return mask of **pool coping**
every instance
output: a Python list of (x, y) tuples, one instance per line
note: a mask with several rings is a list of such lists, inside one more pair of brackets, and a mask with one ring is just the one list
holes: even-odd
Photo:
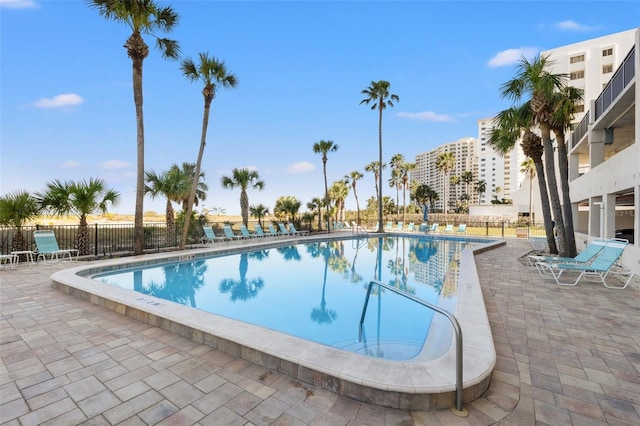
[[(149, 265), (170, 259), (189, 260), (216, 254), (233, 253), (249, 248), (282, 246), (297, 242), (346, 238), (352, 236), (337, 232), (303, 237), (274, 237), (213, 244), (204, 248), (192, 249), (186, 251), (143, 255), (96, 262), (59, 271), (51, 276), (55, 287), (59, 290), (115, 311), (127, 316), (159, 327), (294, 378), (360, 401), (393, 408), (426, 410), (452, 407), (455, 400), (455, 342), (442, 357), (428, 361), (413, 360), (405, 361), (386, 360), (348, 352), (243, 322), (198, 310), (176, 303), (115, 286), (108, 286), (86, 277), (100, 271), (118, 269), (131, 264)], [(460, 258), (456, 317), (463, 333), (463, 402), (468, 403), (480, 397), (487, 388), (497, 359), (492, 335), (476, 268), (474, 254), (507, 244), (504, 240), (478, 238), (447, 237), (444, 239), (462, 239), (488, 242), (479, 246), (462, 250)], [(388, 232), (387, 236), (403, 234)], [(423, 234), (409, 233), (409, 237)]]

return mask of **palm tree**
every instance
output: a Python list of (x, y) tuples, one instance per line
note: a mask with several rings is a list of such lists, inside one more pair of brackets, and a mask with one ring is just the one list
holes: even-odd
[(307, 203), (307, 207), (311, 210), (317, 210), (318, 212), (318, 229), (321, 230), (322, 228), (322, 208), (324, 204), (322, 198), (318, 197), (314, 197), (311, 201)]
[(379, 180), (380, 180), (381, 168), (383, 171), (386, 167), (386, 163), (382, 163), (382, 169), (380, 166), (380, 162), (376, 161), (372, 161), (367, 165), (365, 167), (365, 171), (370, 172), (374, 174), (375, 187), (376, 191), (376, 199), (378, 200), (380, 199)]
[(536, 173), (536, 167), (535, 163), (532, 158), (528, 157), (526, 160), (521, 163), (519, 172), (524, 174), (529, 180), (529, 227), (532, 223), (532, 181), (534, 177), (535, 179)]
[(150, 195), (153, 199), (163, 195), (166, 199), (165, 216), (167, 242), (174, 242), (175, 232), (175, 215), (172, 202), (179, 202), (181, 195), (188, 191), (189, 181), (185, 179), (179, 168), (175, 166), (159, 174), (152, 170), (145, 172), (145, 193)]
[(89, 181), (69, 181), (63, 182), (57, 180), (47, 183), (45, 192), (34, 194), (42, 210), (61, 216), (72, 214), (79, 218), (79, 225), (75, 246), (79, 251), (80, 256), (90, 254), (89, 234), (87, 216), (93, 212), (107, 213), (109, 205), (114, 207), (118, 205), (121, 195), (115, 190), (108, 188), (104, 180), (90, 178)]
[[(181, 65), (181, 69), (185, 77), (192, 82), (200, 81), (205, 84), (202, 93), (204, 100), (204, 108), (200, 146), (196, 163), (193, 182), (191, 188), (185, 216), (185, 222), (182, 233), (180, 248), (185, 249), (188, 233), (189, 223), (198, 185), (198, 179), (200, 172), (206, 141), (210, 110), (211, 104), (215, 97), (219, 88), (235, 88), (238, 82), (236, 76), (228, 72), (224, 62), (219, 60), (214, 57), (209, 57), (208, 53), (199, 53), (199, 60), (197, 63), (189, 58), (184, 59)], [(243, 215), (243, 220), (246, 227), (246, 222)]]
[[(379, 112), (378, 124), (379, 144), (379, 157), (378, 164), (383, 165), (382, 142), (382, 120), (383, 110), (389, 107), (393, 107), (395, 102), (399, 102), (399, 97), (395, 94), (389, 94), (390, 83), (384, 80), (380, 80), (376, 82), (372, 81), (370, 86), (360, 92), (367, 97), (361, 101), (360, 104), (364, 103), (368, 105), (371, 103), (371, 109)], [(382, 180), (382, 174), (379, 172), (378, 181), (379, 192), (378, 195), (378, 232), (384, 233), (383, 220)]]
[(248, 226), (248, 217), (249, 201), (247, 193), (247, 188), (251, 187), (258, 190), (263, 190), (265, 183), (259, 179), (259, 175), (257, 171), (244, 168), (242, 169), (234, 168), (231, 176), (223, 176), (221, 179), (221, 184), (224, 189), (233, 189), (238, 187), (241, 189), (240, 202), (242, 221), (245, 226)]
[[(190, 198), (192, 184), (194, 180), (196, 163), (183, 162), (181, 168), (174, 164), (171, 168), (181, 175), (184, 182), (183, 189), (179, 196), (179, 202), (181, 202), (183, 214), (186, 213)], [(205, 178), (205, 172), (201, 170), (199, 174), (198, 184), (195, 197), (191, 204), (194, 206), (198, 206), (200, 201), (206, 201), (206, 191), (208, 191), (208, 185), (204, 182)]]
[(402, 174), (403, 202), (403, 222), (405, 222), (406, 210), (406, 191), (409, 186), (409, 176), (412, 171), (416, 168), (416, 163), (403, 162), (403, 163), (400, 169)]
[(27, 251), (27, 243), (22, 233), (22, 226), (27, 222), (37, 217), (40, 213), (40, 207), (36, 198), (28, 192), (23, 190), (12, 192), (0, 197), (0, 224), (5, 225), (11, 225), (17, 228), (12, 240), (12, 251)]
[(391, 177), (388, 182), (391, 188), (395, 187), (396, 191), (396, 203), (399, 209), (399, 192), (403, 185), (403, 179), (402, 167), (405, 161), (405, 156), (399, 153), (392, 156), (390, 161), (391, 173)]
[[(318, 154), (322, 154), (323, 169), (325, 190), (325, 202), (327, 211), (326, 218), (328, 220), (330, 216), (329, 211), (330, 206), (328, 188), (326, 168), (327, 158), (327, 153), (337, 151), (339, 147), (333, 141), (329, 140), (321, 140), (313, 144), (313, 152)], [(330, 226), (328, 226), (326, 231), (330, 232)]]
[(551, 202), (551, 207), (556, 226), (559, 254), (563, 257), (570, 257), (570, 252), (567, 243), (566, 229), (564, 223), (562, 208), (558, 191), (555, 169), (554, 151), (551, 136), (552, 124), (554, 120), (556, 93), (564, 89), (564, 80), (562, 75), (549, 73), (545, 68), (551, 64), (547, 56), (536, 56), (530, 63), (524, 56), (520, 61), (516, 76), (502, 85), (501, 91), (502, 97), (510, 98), (515, 102), (521, 101), (524, 96), (530, 96), (529, 106), (533, 122), (539, 129), (543, 146), (544, 161), (549, 198)]
[(258, 225), (262, 228), (262, 224), (261, 219), (267, 216), (269, 212), (269, 211), (268, 207), (267, 207), (262, 204), (257, 204), (259, 205), (254, 205), (249, 207), (249, 211), (251, 215), (252, 216), (257, 218), (258, 220)]
[(454, 188), (453, 188), (456, 195), (456, 201), (457, 199), (457, 188), (461, 181), (461, 180), (460, 176), (456, 175), (451, 175), (449, 179), (450, 185), (453, 185)]
[(134, 222), (134, 254), (139, 255), (143, 253), (144, 244), (143, 225), (144, 181), (145, 176), (144, 157), (144, 141), (143, 98), (142, 80), (143, 62), (149, 53), (149, 48), (143, 39), (143, 35), (149, 35), (156, 38), (156, 45), (161, 51), (163, 58), (172, 59), (178, 59), (180, 51), (178, 41), (157, 37), (158, 31), (165, 32), (171, 32), (178, 23), (179, 15), (170, 7), (160, 7), (154, 0), (89, 0), (89, 6), (98, 10), (99, 14), (107, 19), (126, 24), (133, 31), (123, 46), (132, 62), (133, 76), (133, 93), (136, 113), (137, 145), (136, 200)]
[(484, 194), (486, 191), (486, 181), (482, 179), (480, 180), (478, 180), (475, 185), (475, 189), (478, 194), (478, 195), (480, 199), (481, 194)]
[(462, 173), (460, 177), (462, 182), (465, 184), (465, 195), (469, 196), (469, 184), (472, 183), (474, 179), (473, 172), (467, 170)]
[(565, 140), (565, 130), (571, 130), (571, 122), (575, 114), (577, 102), (582, 101), (582, 92), (577, 88), (570, 86), (565, 86), (554, 98), (554, 112), (551, 124), (552, 130), (556, 138), (558, 150), (558, 162), (560, 174), (564, 222), (566, 229), (567, 243), (569, 254), (573, 257), (577, 253), (570, 196), (568, 172), (568, 161), (567, 148)]
[(500, 201), (499, 198), (499, 194), (502, 193), (502, 189), (503, 190), (501, 186), (497, 186), (494, 191), (495, 191), (495, 193), (494, 197), (496, 201)]
[(444, 152), (439, 154), (436, 160), (436, 167), (443, 175), (443, 213), (446, 214), (447, 212), (448, 197), (447, 184), (446, 184), (449, 173), (455, 168), (456, 160), (454, 154), (451, 152)]
[(358, 171), (352, 171), (349, 175), (345, 175), (345, 181), (347, 185), (351, 185), (356, 202), (357, 212), (357, 224), (360, 225), (360, 211), (359, 202), (356, 190), (356, 182), (363, 178), (363, 174)]
[(274, 208), (274, 212), (277, 216), (284, 217), (284, 221), (295, 221), (297, 215), (301, 206), (301, 202), (297, 198), (293, 196), (284, 196), (277, 199)]
[(348, 187), (345, 181), (340, 180), (333, 183), (329, 190), (330, 199), (335, 201), (336, 211), (336, 221), (344, 221), (344, 206), (345, 200), (348, 195)]

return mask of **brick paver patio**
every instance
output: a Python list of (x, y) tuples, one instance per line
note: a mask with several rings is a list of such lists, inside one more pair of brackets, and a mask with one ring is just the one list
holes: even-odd
[(361, 403), (306, 384), (149, 325), (53, 290), (48, 275), (69, 264), (41, 265), (19, 264), (16, 270), (0, 269), (0, 352), (0, 422), (4, 425), (154, 425), (477, 425), (640, 425), (640, 293), (637, 289), (611, 290), (595, 284), (581, 283), (575, 287), (558, 287), (554, 282), (544, 281), (517, 260), (530, 249), (526, 242), (511, 239), (506, 246), (475, 256), (499, 359), (486, 395), (467, 406), (469, 418), (458, 418), (449, 411), (400, 411)]

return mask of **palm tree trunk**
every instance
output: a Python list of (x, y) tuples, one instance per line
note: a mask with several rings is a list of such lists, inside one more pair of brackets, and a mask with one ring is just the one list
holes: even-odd
[(194, 173), (193, 180), (189, 197), (189, 201), (186, 209), (184, 223), (180, 245), (180, 249), (184, 250), (186, 246), (188, 236), (189, 226), (198, 185), (199, 184), (201, 164), (206, 144), (206, 137), (208, 126), (210, 107), (213, 97), (205, 96), (204, 103), (204, 108), (200, 146)]
[(566, 241), (569, 257), (574, 257), (577, 253), (573, 222), (573, 217), (569, 190), (568, 169), (568, 160), (567, 149), (564, 137), (564, 133), (561, 132), (555, 133), (558, 144), (558, 159), (561, 183), (563, 211), (564, 224), (566, 231)]
[(76, 238), (76, 247), (79, 251), (79, 255), (85, 255), (89, 254), (89, 236), (87, 220), (86, 215), (81, 215), (80, 220), (78, 231)]
[(541, 124), (540, 127), (542, 135), (546, 173), (545, 177), (547, 181), (549, 196), (553, 217), (556, 223), (556, 232), (558, 239), (558, 249), (560, 257), (569, 257), (566, 241), (566, 230), (564, 224), (562, 209), (559, 196), (555, 171), (554, 151), (551, 140), (549, 126)]
[(248, 196), (246, 190), (242, 187), (240, 199), (241, 213), (242, 220), (244, 227), (248, 226), (248, 213), (249, 203)]
[(551, 254), (557, 254), (558, 252), (554, 236), (553, 229), (551, 211), (545, 176), (544, 166), (540, 158), (540, 161), (534, 161), (538, 177), (539, 191), (540, 189), (541, 206), (548, 246)]
[(136, 114), (137, 136), (137, 163), (136, 186), (136, 197), (134, 217), (134, 255), (143, 255), (144, 247), (143, 218), (144, 206), (143, 208), (144, 198), (144, 131), (143, 108), (142, 74), (143, 64), (143, 58), (138, 58), (132, 57), (133, 69), (133, 85), (134, 99)]
[(378, 228), (377, 232), (384, 233), (383, 220), (383, 207), (382, 184), (382, 167), (383, 163), (382, 144), (382, 115), (383, 109), (382, 105), (383, 99), (379, 99), (379, 137), (379, 165), (378, 186), (379, 190), (378, 197)]
[[(326, 215), (325, 219), (327, 220), (327, 231), (329, 234), (330, 230), (330, 225), (328, 221), (329, 221), (330, 215), (330, 210), (329, 212), (330, 207), (328, 191), (328, 187), (326, 171), (326, 164), (327, 160), (325, 156), (323, 156), (323, 171), (324, 177), (325, 193)], [(322, 230), (322, 228), (319, 229)]]
[(173, 208), (170, 200), (167, 199), (165, 212), (166, 230), (166, 237), (167, 245), (171, 246), (175, 246), (175, 220)]

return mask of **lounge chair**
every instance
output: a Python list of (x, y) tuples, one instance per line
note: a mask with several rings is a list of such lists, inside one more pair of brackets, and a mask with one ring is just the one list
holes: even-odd
[(248, 239), (262, 237), (257, 233), (251, 233), (248, 229), (244, 224), (241, 224), (239, 227), (240, 231), (242, 236)]
[[(634, 272), (617, 264), (628, 242), (625, 240), (614, 240), (608, 240), (606, 245), (599, 251), (591, 262), (585, 263), (563, 262), (536, 262), (536, 266), (543, 278), (553, 278), (558, 285), (564, 285), (575, 286), (583, 278), (588, 281), (594, 281), (602, 283), (605, 287), (613, 289), (623, 289), (627, 287), (633, 277)], [(605, 278), (609, 275), (616, 275), (627, 278), (623, 285), (610, 285), (606, 283)], [(577, 278), (572, 282), (559, 281), (563, 275), (572, 272), (578, 273)]]
[(453, 233), (453, 224), (447, 224), (445, 228), (445, 232), (448, 233)]
[(529, 265), (532, 267), (536, 267), (536, 262), (557, 263), (557, 262), (570, 263), (585, 263), (589, 262), (606, 246), (609, 241), (602, 239), (596, 239), (583, 250), (574, 257), (545, 256), (535, 255), (529, 255), (528, 258)]
[(431, 226), (430, 231), (433, 232), (437, 232), (439, 227), (439, 223), (433, 223)]
[(352, 233), (365, 233), (369, 232), (366, 228), (360, 225), (359, 225), (354, 221), (352, 221), (350, 228), (352, 231)]
[(288, 235), (290, 236), (294, 234), (288, 230), (283, 223), (278, 223), (279, 231), (281, 235)]
[(3, 262), (8, 261), (10, 266), (10, 269), (15, 269), (15, 268), (17, 256), (13, 254), (10, 254), (6, 255), (2, 254), (1, 256), (0, 254), (0, 265), (5, 263)]
[(429, 223), (424, 222), (420, 224), (418, 228), (419, 232), (429, 232), (430, 228), (428, 224)]
[(407, 231), (410, 232), (414, 232), (416, 231), (415, 224), (412, 222), (410, 222), (407, 226)]
[(230, 225), (224, 225), (223, 227), (223, 231), (225, 235), (225, 237), (231, 240), (238, 240), (247, 238), (242, 235), (238, 235), (234, 233)]
[(530, 236), (529, 238), (529, 242), (533, 250), (541, 250), (545, 249), (548, 245), (547, 239), (546, 236)]
[(260, 224), (256, 224), (254, 227), (255, 233), (257, 236), (262, 237), (266, 237), (268, 236), (264, 231)]
[(269, 224), (268, 227), (268, 229), (269, 235), (274, 236), (281, 236), (282, 234), (278, 231), (275, 228), (273, 224)]
[(466, 224), (459, 224), (458, 228), (457, 233), (460, 234), (466, 235)]
[(202, 244), (214, 243), (216, 241), (226, 241), (227, 239), (226, 237), (222, 237), (215, 235), (212, 226), (203, 226), (203, 230), (205, 235), (201, 238)]
[(293, 234), (294, 235), (300, 235), (302, 236), (309, 235), (309, 231), (305, 230), (301, 230), (299, 231), (297, 230), (292, 222), (289, 222), (289, 232)]
[(74, 255), (77, 260), (80, 251), (76, 249), (60, 249), (57, 240), (53, 231), (47, 230), (36, 230), (33, 235), (37, 248), (37, 259), (38, 261), (41, 257), (46, 265), (48, 256), (50, 261), (68, 259), (72, 262)]
[(384, 229), (386, 231), (391, 231), (393, 226), (392, 222), (390, 221), (388, 221), (385, 226)]
[(400, 220), (397, 224), (396, 229), (396, 231), (401, 232), (404, 230), (404, 223), (401, 221)]

